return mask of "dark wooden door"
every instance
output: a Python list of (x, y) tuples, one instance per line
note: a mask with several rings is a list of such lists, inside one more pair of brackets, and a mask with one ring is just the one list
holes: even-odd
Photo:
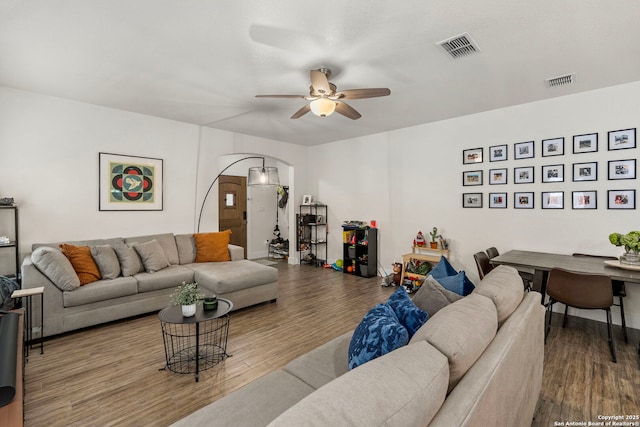
[(230, 243), (244, 248), (245, 259), (247, 255), (247, 222), (246, 217), (247, 213), (247, 200), (246, 177), (232, 176), (221, 176), (219, 180), (219, 186), (218, 190), (219, 198), (219, 230), (222, 231), (230, 229), (232, 233), (230, 237)]

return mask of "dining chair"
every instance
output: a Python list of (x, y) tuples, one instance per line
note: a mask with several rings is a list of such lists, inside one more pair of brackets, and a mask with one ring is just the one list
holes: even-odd
[[(611, 280), (613, 295), (614, 297), (618, 297), (618, 301), (617, 305), (614, 301), (614, 305), (620, 307), (621, 323), (624, 339), (627, 344), (629, 342), (628, 338), (625, 319), (623, 298), (626, 297), (626, 290), (624, 281), (616, 280)], [(618, 258), (611, 256), (605, 256), (595, 255), (580, 253), (574, 253), (573, 256), (584, 257), (599, 258), (605, 260), (617, 260)]]
[(497, 248), (493, 247), (491, 247), (485, 250), (486, 253), (489, 258), (490, 259), (491, 259), (499, 255)]
[[(531, 291), (533, 284), (533, 272), (519, 271), (519, 273), (523, 281), (523, 284), (526, 291)], [(496, 247), (491, 247), (486, 249), (486, 253), (489, 259), (492, 259), (499, 256), (499, 252)]]
[(478, 271), (480, 279), (483, 279), (485, 275), (489, 273), (493, 269), (493, 265), (489, 263), (489, 258), (485, 252), (478, 252), (474, 254), (474, 258)]
[(557, 302), (565, 304), (563, 324), (563, 329), (567, 322), (567, 312), (569, 306), (581, 309), (600, 309), (605, 310), (608, 330), (608, 341), (613, 361), (617, 363), (614, 343), (610, 308), (613, 303), (613, 296), (611, 280), (607, 275), (579, 273), (559, 268), (552, 268), (549, 274), (546, 291), (550, 299), (547, 305), (548, 317), (548, 322), (545, 334), (545, 342), (550, 330), (553, 304)]

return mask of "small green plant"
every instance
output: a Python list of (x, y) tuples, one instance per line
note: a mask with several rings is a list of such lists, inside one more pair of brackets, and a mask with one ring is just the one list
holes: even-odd
[(609, 240), (613, 245), (618, 246), (623, 246), (626, 253), (632, 252), (636, 254), (640, 253), (640, 231), (632, 231), (624, 235), (617, 233), (613, 233), (609, 235)]
[(436, 242), (436, 238), (438, 237), (438, 231), (437, 227), (433, 227), (432, 231), (428, 233), (431, 237), (431, 241), (433, 242)]
[(196, 303), (205, 296), (198, 290), (198, 286), (197, 282), (189, 283), (184, 282), (177, 287), (176, 293), (172, 294), (170, 297), (174, 305), (191, 305)]

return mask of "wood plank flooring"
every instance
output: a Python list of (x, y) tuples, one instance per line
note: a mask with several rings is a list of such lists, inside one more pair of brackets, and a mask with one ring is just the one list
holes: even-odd
[[(381, 278), (364, 279), (329, 270), (303, 266), (289, 266), (283, 262), (278, 264), (281, 288), (277, 303), (259, 305), (232, 313), (227, 351), (232, 355), (217, 366), (201, 373), (200, 382), (196, 383), (193, 375), (183, 375), (161, 370), (165, 363), (161, 330), (157, 315), (153, 314), (71, 333), (47, 340), (44, 355), (33, 349), (26, 367), (25, 426), (166, 426), (201, 407), (227, 394), (258, 377), (281, 367), (298, 356), (355, 327), (369, 308), (385, 299), (396, 289), (380, 287)], [(606, 342), (606, 331), (600, 323), (581, 319), (572, 320), (564, 331), (559, 325), (560, 316), (556, 315), (546, 351), (543, 391), (534, 426), (552, 426), (554, 421), (595, 420), (598, 414), (638, 414), (639, 366), (638, 356), (632, 344), (625, 345), (617, 328), (618, 365), (611, 363)], [(637, 347), (640, 331), (630, 330), (630, 338)]]

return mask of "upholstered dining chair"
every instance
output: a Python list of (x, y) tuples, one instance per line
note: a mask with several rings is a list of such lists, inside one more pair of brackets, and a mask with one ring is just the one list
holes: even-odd
[(567, 322), (567, 311), (569, 306), (582, 309), (600, 309), (605, 310), (608, 330), (608, 341), (613, 361), (617, 363), (614, 343), (610, 308), (613, 303), (613, 293), (610, 279), (607, 275), (579, 273), (557, 268), (552, 268), (549, 274), (546, 291), (550, 299), (547, 305), (548, 315), (548, 322), (545, 334), (545, 342), (550, 330), (552, 314), (552, 307), (554, 303), (559, 302), (565, 304), (563, 324), (563, 329)]
[[(620, 307), (621, 323), (624, 339), (627, 344), (628, 342), (628, 337), (626, 327), (626, 323), (624, 311), (624, 305), (623, 298), (626, 297), (626, 290), (624, 281), (616, 280), (611, 280), (613, 295), (614, 297), (618, 297), (618, 304), (616, 304), (614, 299), (614, 305)], [(599, 258), (605, 260), (617, 260), (618, 258), (611, 256), (604, 256), (587, 254), (579, 253), (574, 253), (573, 256), (586, 257)]]
[(499, 251), (495, 247), (491, 247), (485, 250), (486, 253), (489, 258), (490, 259), (491, 259), (499, 255)]
[(474, 254), (474, 258), (478, 271), (480, 279), (483, 279), (485, 275), (489, 273), (493, 269), (493, 265), (489, 263), (489, 258), (485, 252), (478, 252)]

